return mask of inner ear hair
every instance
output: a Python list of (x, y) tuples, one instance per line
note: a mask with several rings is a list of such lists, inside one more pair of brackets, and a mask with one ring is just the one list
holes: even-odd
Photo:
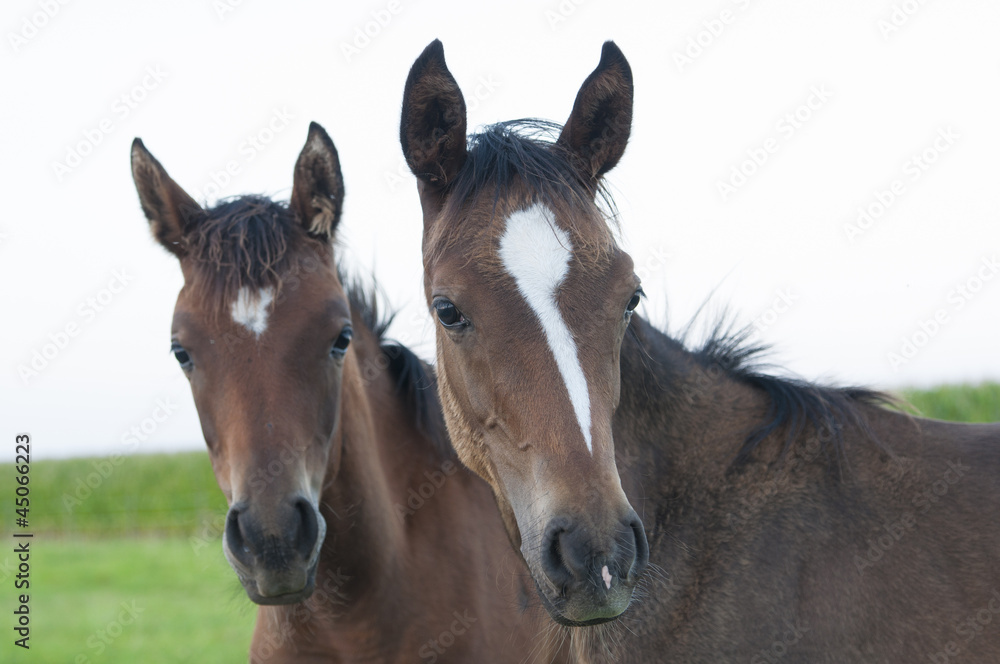
[(332, 140), (322, 126), (312, 121), (307, 139), (294, 168), (293, 185), (290, 206), (309, 234), (326, 241), (332, 241), (341, 216), (344, 194), (344, 187), (338, 153)]

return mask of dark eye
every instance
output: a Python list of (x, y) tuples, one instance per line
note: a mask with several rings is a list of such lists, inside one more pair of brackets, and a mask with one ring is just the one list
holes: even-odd
[(644, 294), (641, 288), (634, 293), (632, 297), (629, 301), (627, 305), (625, 315), (630, 316), (639, 305)]
[(194, 366), (188, 353), (178, 342), (174, 341), (171, 345), (171, 350), (182, 369), (187, 370)]
[(330, 355), (334, 358), (340, 358), (344, 356), (353, 336), (353, 330), (349, 327), (345, 327), (333, 343), (330, 349)]
[(444, 298), (438, 298), (433, 302), (433, 306), (437, 314), (439, 320), (444, 327), (451, 329), (458, 329), (468, 326), (468, 321), (457, 307), (450, 301)]

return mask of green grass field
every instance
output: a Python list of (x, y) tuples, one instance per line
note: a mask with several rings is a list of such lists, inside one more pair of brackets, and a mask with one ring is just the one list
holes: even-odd
[[(5, 543), (0, 551), (0, 607), (5, 617), (0, 623), (5, 638), (0, 645), (0, 662), (96, 664), (182, 662), (245, 663), (256, 612), (223, 557), (220, 537), (226, 506), (214, 478), (206, 452), (126, 457), (117, 464), (106, 458), (47, 461), (31, 463), (29, 530), (36, 534), (31, 543), (31, 650), (14, 647), (11, 629), (15, 607), (13, 537), (14, 470), (11, 464), (0, 464), (0, 497), (7, 506), (0, 511), (0, 535)], [(1000, 421), (1000, 383), (975, 386), (949, 386), (926, 391), (903, 391), (903, 396), (926, 417), (973, 422)]]
[[(7, 637), (0, 645), (0, 662), (64, 662), (78, 664), (154, 662), (245, 662), (257, 608), (248, 600), (223, 556), (220, 536), (226, 505), (215, 479), (206, 453), (128, 456), (116, 464), (105, 458), (44, 461), (31, 464), (29, 529), (35, 535), (30, 544), (31, 648), (26, 653)], [(15, 556), (5, 543), (0, 558), (0, 607), (5, 618), (0, 625), (6, 635), (13, 625)], [(0, 496), (14, 496), (14, 469), (8, 464), (0, 466)], [(13, 507), (1, 511), (4, 543), (13, 542)]]
[[(14, 607), (11, 574), (0, 571), (3, 589), (4, 643), (0, 644), (0, 662), (14, 662), (93, 664), (106, 663), (245, 662), (257, 608), (248, 601), (222, 554), (220, 545), (196, 550), (186, 539), (175, 537), (138, 538), (64, 539), (36, 535), (31, 544), (31, 632), (29, 652), (13, 645), (9, 637)], [(15, 564), (11, 553), (1, 562)]]
[[(193, 453), (139, 455), (114, 459), (106, 458), (79, 458), (31, 464), (31, 502), (29, 523), (34, 531), (89, 536), (147, 534), (188, 536), (210, 523), (227, 509), (225, 500), (215, 481), (206, 451)], [(13, 495), (13, 473), (8, 463), (0, 476), (0, 496)], [(2, 509), (0, 513), (0, 529), (5, 532), (14, 528), (14, 510)]]
[(917, 413), (925, 417), (944, 420), (967, 422), (1000, 422), (1000, 383), (985, 383), (975, 386), (966, 385), (952, 386), (945, 386), (929, 390), (903, 390), (903, 396), (917, 409)]

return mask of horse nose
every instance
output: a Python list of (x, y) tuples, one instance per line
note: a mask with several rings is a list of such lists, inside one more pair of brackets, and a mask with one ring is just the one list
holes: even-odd
[(542, 568), (554, 586), (562, 592), (572, 586), (595, 587), (607, 592), (616, 584), (633, 585), (648, 564), (648, 544), (641, 522), (633, 511), (615, 526), (613, 535), (599, 540), (587, 528), (562, 517), (553, 518), (547, 526), (543, 537)]
[(241, 564), (249, 568), (260, 566), (271, 569), (282, 569), (292, 562), (288, 554), (294, 552), (302, 561), (308, 561), (312, 556), (319, 533), (319, 528), (317, 511), (309, 501), (298, 496), (289, 502), (269, 520), (279, 525), (274, 529), (265, 528), (248, 503), (236, 503), (229, 509), (225, 530), (228, 548)]

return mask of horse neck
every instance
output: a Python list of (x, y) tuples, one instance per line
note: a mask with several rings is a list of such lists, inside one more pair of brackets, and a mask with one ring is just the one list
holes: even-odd
[(321, 562), (334, 569), (337, 576), (350, 578), (352, 584), (369, 593), (371, 585), (386, 577), (394, 565), (393, 554), (399, 542), (400, 532), (392, 517), (389, 481), (381, 462), (382, 434), (379, 420), (385, 417), (385, 400), (378, 394), (381, 381), (368, 381), (363, 373), (377, 351), (377, 342), (369, 331), (356, 326), (355, 337), (343, 372), (339, 421), (334, 434), (334, 449), (340, 449), (339, 459), (331, 458), (325, 481), (322, 499), (323, 514), (327, 521), (327, 531)]
[(340, 468), (335, 478), (327, 477), (322, 499), (328, 526), (322, 561), (331, 574), (348, 583), (343, 595), (353, 598), (366, 598), (376, 602), (383, 592), (398, 595), (407, 578), (403, 568), (407, 564), (404, 558), (414, 535), (405, 528), (402, 514), (410, 487), (419, 486), (418, 477), (440, 471), (440, 460), (436, 464), (433, 442), (418, 430), (411, 407), (398, 392), (379, 340), (369, 329), (357, 330), (352, 345), (354, 360), (345, 364), (339, 425), (334, 435), (341, 440)]
[[(676, 491), (716, 482), (725, 475), (757, 414), (762, 416), (766, 405), (760, 394), (734, 380), (721, 367), (705, 366), (679, 343), (660, 332), (636, 315), (621, 350), (621, 401), (614, 420), (614, 438), (623, 486), (649, 475), (650, 469), (655, 469), (652, 476), (670, 478), (669, 483)], [(728, 417), (726, 413), (745, 413), (741, 416)]]

